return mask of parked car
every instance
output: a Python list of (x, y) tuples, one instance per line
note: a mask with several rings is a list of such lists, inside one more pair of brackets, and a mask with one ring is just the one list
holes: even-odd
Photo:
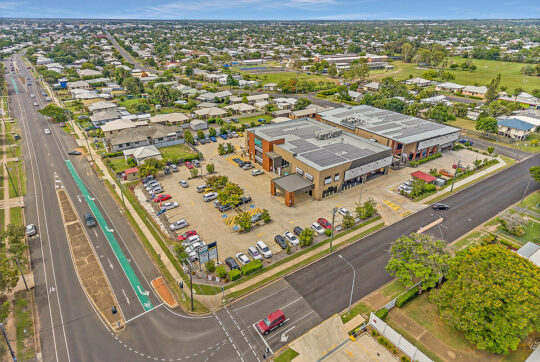
[(164, 192), (164, 190), (161, 185), (156, 185), (152, 190), (152, 191), (154, 194), (158, 194)]
[(263, 256), (268, 259), (269, 258), (273, 255), (269, 247), (261, 240), (259, 240), (256, 244), (257, 249), (258, 249)]
[(87, 213), (85, 214), (84, 215), (85, 223), (87, 227), (93, 227), (97, 225), (96, 219), (94, 217), (91, 213)]
[(206, 203), (207, 202), (217, 199), (218, 194), (215, 192), (210, 192), (203, 194), (203, 199)]
[[(185, 248), (185, 252), (189, 254), (191, 254), (195, 252), (198, 248), (205, 245), (206, 244), (202, 241), (198, 241), (198, 242), (193, 243)], [(191, 258), (191, 255), (190, 256)]]
[(173, 172), (178, 172), (179, 170), (180, 169), (176, 166), (178, 165), (172, 164), (171, 163), (170, 167)]
[(181, 220), (176, 221), (171, 224), (170, 225), (169, 227), (171, 231), (175, 231), (186, 227), (190, 225), (188, 223), (185, 219), (181, 219)]
[(257, 249), (255, 247), (251, 246), (249, 247), (248, 248), (248, 254), (255, 260), (261, 260), (263, 259), (261, 255)]
[(219, 211), (223, 213), (224, 212), (232, 209), (232, 206), (230, 205), (219, 205), (218, 208)]
[(241, 253), (237, 253), (236, 255), (236, 259), (243, 265), (249, 264), (250, 260), (245, 254)]
[(295, 226), (293, 230), (294, 234), (297, 234), (295, 235), (299, 236), (303, 230), (301, 227), (297, 226)]
[(79, 151), (73, 150), (71, 151), (69, 151), (68, 154), (71, 155), (79, 155), (83, 154)]
[(212, 142), (217, 142), (217, 141), (216, 137), (212, 136), (210, 137), (209, 137)]
[(451, 207), (445, 204), (440, 203), (436, 203), (432, 205), (432, 209), (437, 210), (447, 210)]
[(332, 226), (328, 220), (324, 218), (318, 218), (317, 221), (324, 229), (330, 229)]
[(163, 194), (155, 197), (154, 202), (156, 203), (165, 201), (171, 199), (171, 195), (167, 194)]
[(185, 166), (189, 169), (193, 169), (194, 167), (191, 162), (187, 161), (189, 162), (185, 162)]
[(251, 222), (254, 223), (260, 220), (261, 220), (262, 214), (263, 213), (258, 213), (254, 214), (251, 218)]
[(196, 159), (195, 158), (192, 162), (193, 165), (198, 168), (199, 166), (200, 168), (200, 161)]
[(35, 225), (33, 224), (28, 224), (30, 225), (26, 225), (26, 229), (25, 232), (26, 236), (30, 237), (37, 234), (37, 229)]
[(252, 200), (251, 196), (245, 195), (240, 198), (240, 204), (238, 205), (246, 204), (252, 201)]
[(220, 137), (224, 140), (227, 140), (228, 138), (226, 134), (222, 134), (218, 136)]
[(263, 335), (267, 335), (271, 331), (281, 326), (285, 323), (286, 319), (285, 315), (281, 310), (277, 310), (261, 320), (256, 325), (259, 332)]
[(47, 96), (45, 98), (46, 101), (51, 101), (51, 98)]
[(188, 182), (184, 180), (180, 180), (179, 183), (182, 186), (180, 187), (187, 188), (189, 186)]
[(248, 170), (254, 167), (253, 166), (251, 163), (247, 163), (249, 164), (246, 164), (243, 166), (242, 167), (243, 170)]
[(442, 175), (450, 178), (454, 176), (447, 170), (445, 169), (440, 169), (439, 172)]
[(240, 268), (238, 264), (234, 258), (232, 257), (228, 257), (226, 258), (225, 259), (225, 263), (229, 268), (231, 270), (237, 269), (239, 270)]
[(193, 235), (189, 237), (182, 242), (182, 245), (185, 247), (193, 245), (193, 244), (198, 242), (198, 243), (202, 242), (199, 235)]
[(320, 224), (316, 222), (315, 222), (311, 224), (311, 228), (319, 235), (324, 234), (324, 230)]
[(274, 240), (282, 249), (286, 249), (287, 247), (287, 242), (284, 236), (277, 234), (276, 236), (275, 234)]
[(469, 145), (473, 145), (473, 142), (471, 140), (467, 139), (459, 139), (458, 142), (462, 144), (464, 144), (468, 142), (471, 144)]
[(342, 216), (345, 216), (350, 214), (348, 210), (346, 208), (340, 207), (339, 206), (338, 211)]
[(251, 175), (254, 176), (260, 175), (264, 173), (264, 171), (259, 169), (255, 169), (251, 171)]
[(191, 230), (187, 231), (178, 236), (178, 241), (182, 241), (186, 240), (192, 236), (198, 235), (196, 231), (194, 230)]
[(166, 166), (164, 166), (163, 169), (164, 173), (167, 175), (171, 173), (171, 171), (170, 167)]
[(200, 193), (204, 192), (207, 187), (207, 185), (205, 184), (201, 185), (200, 185), (196, 187), (197, 192)]
[(298, 246), (299, 244), (299, 239), (292, 233), (288, 231), (287, 230), (284, 234), (284, 236), (289, 243), (290, 243), (294, 246)]
[(178, 202), (165, 202), (167, 203), (162, 204), (162, 208), (169, 210), (175, 208), (179, 206)]
[[(463, 171), (466, 169), (461, 165), (460, 164), (459, 168), (462, 172)], [(458, 168), (458, 164), (453, 164), (452, 168), (456, 169)]]
[(265, 121), (267, 120), (263, 118), (259, 118), (258, 121), (258, 122), (263, 123), (267, 122)]

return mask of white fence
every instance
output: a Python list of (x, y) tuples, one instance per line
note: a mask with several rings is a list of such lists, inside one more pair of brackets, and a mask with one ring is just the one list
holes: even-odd
[(371, 313), (370, 316), (369, 324), (378, 331), (381, 335), (385, 337), (405, 354), (410, 357), (412, 361), (427, 362), (434, 362), (429, 358), (415, 346), (394, 330), (378, 317), (373, 313)]

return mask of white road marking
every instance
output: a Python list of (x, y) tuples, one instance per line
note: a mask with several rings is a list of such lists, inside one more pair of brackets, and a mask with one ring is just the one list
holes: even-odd
[(124, 289), (122, 289), (122, 291), (125, 297), (128, 304), (129, 305), (130, 305), (130, 301)]
[(271, 297), (274, 295), (279, 293), (288, 288), (290, 288), (290, 285), (289, 285), (285, 287), (281, 289), (280, 289), (273, 293), (265, 297), (251, 303), (241, 307), (234, 309), (233, 308), (233, 312), (236, 312), (245, 308), (247, 308), (255, 304)]
[(252, 326), (254, 329), (256, 334), (260, 337), (264, 344), (268, 349), (270, 351), (270, 355), (274, 354), (273, 353), (272, 349), (269, 346), (265, 339), (260, 333), (256, 327), (256, 323), (252, 324)]
[(161, 303), (153, 308), (138, 315), (126, 321), (125, 324), (126, 325), (130, 322), (152, 311), (165, 304), (163, 303)]
[(114, 267), (109, 258), (107, 256), (107, 258), (110, 268), (114, 270)]
[(98, 237), (97, 231), (95, 228), (94, 231), (96, 238)]

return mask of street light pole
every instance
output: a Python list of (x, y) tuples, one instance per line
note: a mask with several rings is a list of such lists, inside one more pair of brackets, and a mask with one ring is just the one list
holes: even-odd
[(528, 190), (530, 184), (532, 180), (531, 176), (528, 181), (527, 186), (525, 190), (521, 199), (520, 206), (523, 203), (525, 196)]
[(348, 311), (348, 314), (350, 314), (353, 295), (354, 290), (355, 278), (355, 270), (353, 266), (340, 254), (338, 256), (346, 263), (352, 268), (353, 272), (353, 279), (352, 283), (350, 299)]
[(19, 270), (21, 274), (23, 281), (27, 292), (29, 290), (25, 277), (20, 264), (19, 259), (17, 256), (15, 259)]
[(454, 185), (456, 177), (456, 176), (460, 169), (460, 160), (458, 160), (458, 161), (455, 173), (454, 174), (450, 191), (450, 194), (453, 190)]
[(333, 239), (334, 235), (334, 229), (335, 215), (337, 211), (337, 208), (333, 208), (332, 211), (332, 220), (331, 231), (330, 248), (330, 252), (332, 252), (333, 251), (332, 246)]
[(2, 323), (0, 323), (0, 328), (1, 330), (11, 355), (14, 362), (17, 362), (17, 359), (14, 351), (11, 346), (10, 342), (4, 328), (4, 324)]

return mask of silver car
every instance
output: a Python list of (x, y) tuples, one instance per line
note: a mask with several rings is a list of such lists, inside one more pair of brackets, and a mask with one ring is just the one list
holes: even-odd
[(176, 221), (171, 224), (170, 225), (169, 227), (171, 231), (175, 231), (186, 227), (190, 225), (188, 223), (185, 219), (181, 219), (181, 220)]
[(37, 231), (37, 229), (35, 225), (34, 224), (30, 224), (26, 226), (26, 228), (25, 232), (28, 237), (35, 235), (36, 235)]
[(183, 188), (187, 188), (189, 186), (188, 182), (184, 180), (180, 180), (179, 183)]
[(236, 254), (236, 258), (241, 264), (245, 265), (249, 263), (250, 261), (250, 259), (243, 253), (238, 253)]

